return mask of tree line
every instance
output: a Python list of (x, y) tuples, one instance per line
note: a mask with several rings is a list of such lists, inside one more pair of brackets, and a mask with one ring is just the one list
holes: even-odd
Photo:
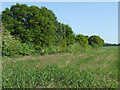
[(104, 47), (105, 46), (120, 46), (120, 43), (116, 44), (109, 43), (105, 43)]
[(94, 48), (100, 47), (104, 45), (105, 45), (104, 40), (98, 36), (94, 35), (89, 37), (90, 36), (85, 36), (81, 34), (79, 34), (75, 35), (71, 27), (70, 26), (65, 24), (58, 21), (57, 18), (52, 10), (47, 9), (46, 7), (42, 7), (40, 8), (36, 6), (28, 6), (25, 4), (21, 4), (21, 6), (18, 2), (16, 5), (13, 5), (9, 8), (11, 9), (7, 8), (3, 11), (2, 12), (2, 35), (2, 54), (8, 56), (19, 54), (26, 55), (33, 53), (38, 53), (45, 48), (48, 47), (48, 48), (57, 46), (62, 48), (61, 52), (62, 51), (66, 52), (66, 48), (76, 43), (79, 43), (80, 46), (85, 49), (89, 46), (91, 46)]

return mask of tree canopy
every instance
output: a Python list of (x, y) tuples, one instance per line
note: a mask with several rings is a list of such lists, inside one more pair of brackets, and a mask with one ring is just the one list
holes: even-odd
[(94, 35), (92, 37), (91, 35), (89, 39), (88, 40), (90, 45), (93, 45), (93, 43), (97, 44), (99, 46), (103, 46), (105, 44), (103, 39), (98, 36)]
[[(47, 9), (46, 7), (42, 7), (40, 8), (36, 6), (28, 6), (25, 4), (21, 4), (17, 3), (16, 5), (12, 5), (10, 8), (6, 8), (2, 13), (2, 21), (5, 28), (9, 33), (11, 35), (8, 35), (14, 37), (14, 39), (21, 41), (19, 42), (21, 46), (19, 47), (25, 48), (25, 46), (29, 47), (24, 50), (28, 50), (32, 47), (30, 46), (34, 47), (35, 51), (33, 50), (34, 52), (38, 52), (44, 48), (47, 47), (57, 46), (61, 46), (63, 49), (63, 51), (65, 51), (64, 49), (68, 46), (75, 44), (73, 43), (78, 43), (83, 46), (94, 45), (91, 43), (95, 43), (99, 45), (100, 46), (104, 45), (104, 40), (99, 37), (100, 36), (94, 36), (96, 35), (89, 37), (90, 36), (85, 36), (81, 34), (75, 35), (72, 29), (69, 25), (65, 25), (65, 24), (58, 21), (57, 18), (52, 10)], [(13, 41), (18, 42), (12, 39), (10, 40)], [(4, 46), (4, 50), (5, 48), (7, 46)], [(2, 40), (5, 42), (7, 41)]]
[[(39, 49), (42, 47), (48, 46), (54, 44), (59, 44), (60, 39), (66, 39), (67, 45), (75, 43), (73, 42), (75, 41), (71, 39), (73, 39), (75, 35), (74, 35), (72, 30), (69, 25), (61, 24), (61, 23), (57, 21), (57, 17), (55, 15), (52, 11), (53, 10), (49, 10), (45, 7), (42, 7), (40, 8), (36, 6), (32, 6), (28, 7), (27, 5), (23, 4), (21, 4), (21, 5), (17, 3), (16, 5), (12, 5), (9, 10), (7, 7), (2, 13), (2, 20), (4, 23), (7, 30), (10, 31), (11, 35), (15, 35), (13, 36), (18, 37), (23, 41), (21, 42), (29, 42), (27, 41), (34, 43), (35, 47)], [(58, 37), (58, 41), (57, 39)]]

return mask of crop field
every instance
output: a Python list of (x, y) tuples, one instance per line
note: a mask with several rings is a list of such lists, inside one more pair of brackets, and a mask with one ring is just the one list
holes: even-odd
[(119, 84), (118, 79), (118, 48), (117, 46), (109, 47), (111, 46), (107, 47), (103, 47), (99, 48), (96, 50), (87, 51), (83, 52), (69, 53), (62, 53), (51, 55), (42, 56), (37, 54), (29, 56), (19, 57), (15, 57), (11, 58), (5, 57), (2, 58), (2, 87), (5, 88), (118, 88)]

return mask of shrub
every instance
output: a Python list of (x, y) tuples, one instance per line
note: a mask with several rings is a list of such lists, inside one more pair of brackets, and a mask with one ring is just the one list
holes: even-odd
[(65, 52), (66, 51), (67, 43), (65, 39), (61, 39), (60, 45), (62, 49), (62, 52)]
[(93, 43), (91, 44), (94, 49), (97, 49), (99, 45), (95, 43), (91, 42)]
[(25, 43), (21, 43), (20, 39), (18, 38), (13, 37), (8, 30), (4, 29), (3, 28), (2, 35), (2, 56), (14, 56), (20, 54), (24, 55), (28, 55), (34, 53), (35, 53), (35, 49), (33, 44), (29, 42)]
[(77, 43), (79, 43), (81, 46), (82, 47), (82, 51), (85, 51), (87, 49), (88, 45), (88, 37), (81, 34), (78, 34), (75, 39)]
[(74, 43), (76, 44), (70, 45), (68, 46), (67, 49), (68, 52), (75, 53), (79, 52), (83, 50), (82, 46), (78, 43)]
[(23, 55), (29, 55), (35, 53), (35, 49), (33, 44), (29, 43), (30, 44), (26, 43), (21, 43), (21, 45), (18, 45), (18, 52)]
[(66, 49), (67, 52), (73, 53), (73, 45), (69, 45)]
[[(88, 40), (90, 45), (94, 46), (96, 49), (96, 46), (102, 46), (105, 44), (103, 39), (98, 36), (94, 35), (92, 37), (91, 35), (89, 39)], [(98, 45), (96, 45), (96, 44), (97, 44)]]
[(89, 44), (86, 48), (86, 51), (89, 51), (93, 49), (94, 48), (90, 45)]
[(54, 52), (53, 50), (54, 53), (58, 53), (62, 52), (62, 47), (58, 46), (57, 46), (52, 47), (54, 48)]
[(45, 52), (45, 54), (53, 54), (62, 52), (62, 48), (59, 46), (51, 46), (47, 47), (43, 48), (43, 49)]
[(12, 56), (18, 54), (16, 43), (18, 44), (20, 44), (16, 42), (15, 38), (11, 36), (9, 32), (7, 30), (3, 29), (2, 34), (2, 55), (5, 56), (3, 55), (8, 56)]

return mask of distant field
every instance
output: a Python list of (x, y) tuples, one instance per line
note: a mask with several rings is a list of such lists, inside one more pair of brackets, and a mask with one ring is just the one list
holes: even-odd
[(2, 72), (2, 84), (4, 88), (61, 88), (66, 88), (70, 87), (76, 88), (74, 87), (81, 88), (88, 88), (86, 87), (95, 88), (100, 88), (98, 87), (105, 88), (118, 88), (118, 47), (116, 46), (112, 46), (114, 47), (103, 47), (99, 48), (96, 50), (92, 50), (88, 52), (67, 53), (66, 53), (51, 55), (44, 56), (36, 55), (22, 57), (12, 58), (3, 57)]

